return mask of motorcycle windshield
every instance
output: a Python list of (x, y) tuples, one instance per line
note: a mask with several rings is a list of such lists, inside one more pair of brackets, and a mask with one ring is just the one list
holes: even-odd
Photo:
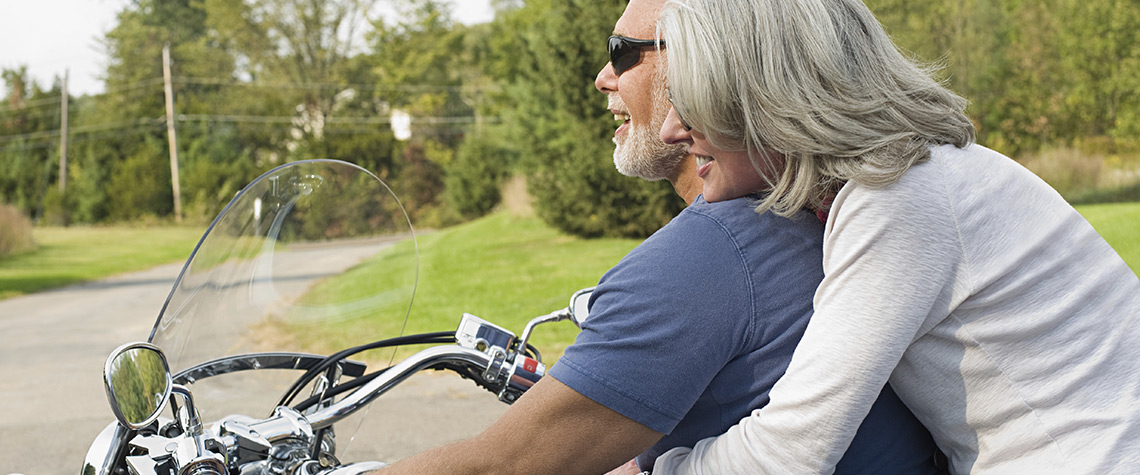
[[(153, 328), (150, 341), (166, 352), (173, 374), (230, 356), (277, 352), (326, 354), (378, 340), (402, 335), (416, 286), (418, 267), (416, 246), (409, 218), (391, 190), (375, 175), (353, 164), (331, 160), (312, 160), (289, 163), (266, 173), (241, 190), (209, 227), (181, 272)], [(208, 377), (198, 376), (188, 383), (204, 421), (213, 421), (233, 413), (259, 418), (268, 416), (290, 384), (303, 373), (296, 370), (237, 371), (223, 366)], [(294, 402), (310, 397), (306, 392)]]

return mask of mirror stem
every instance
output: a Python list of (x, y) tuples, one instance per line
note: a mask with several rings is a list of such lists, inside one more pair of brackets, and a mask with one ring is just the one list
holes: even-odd
[(178, 394), (183, 400), (187, 415), (187, 420), (185, 424), (186, 433), (194, 440), (197, 452), (196, 456), (202, 456), (205, 452), (204, 442), (202, 439), (203, 431), (200, 416), (193, 402), (193, 398), (189, 389), (182, 385), (175, 384), (172, 388), (172, 394)]
[(525, 354), (528, 341), (535, 327), (540, 324), (569, 320), (571, 316), (569, 308), (567, 307), (533, 319), (527, 324), (518, 341), (517, 350), (518, 354)]

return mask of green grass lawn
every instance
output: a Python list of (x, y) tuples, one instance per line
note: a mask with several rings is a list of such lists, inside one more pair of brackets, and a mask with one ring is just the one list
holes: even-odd
[[(574, 290), (595, 285), (602, 275), (641, 241), (630, 239), (605, 239), (587, 240), (566, 236), (545, 225), (536, 218), (515, 218), (506, 213), (497, 213), (479, 220), (418, 237), (420, 267), (418, 285), (405, 334), (441, 331), (454, 331), (463, 313), (472, 313), (520, 335), (528, 320), (566, 306)], [(378, 261), (363, 266), (376, 270), (365, 276), (354, 273), (348, 278), (323, 283), (316, 291), (356, 293), (361, 282), (384, 289), (387, 275), (402, 275), (399, 270), (409, 266), (414, 255), (409, 242), (403, 242), (381, 256)], [(384, 327), (391, 322), (378, 322), (373, 326), (355, 321), (340, 325), (328, 325), (318, 329), (307, 327), (300, 331), (320, 333), (309, 340), (322, 342), (311, 351), (326, 352), (343, 348), (346, 335), (357, 335), (361, 332), (378, 335), (393, 335), (394, 328)], [(546, 355), (557, 355), (572, 341), (578, 330), (570, 322), (542, 326), (531, 341)]]
[(193, 227), (163, 227), (141, 228), (117, 227), (81, 227), (59, 228), (35, 228), (33, 235), (38, 245), (36, 250), (0, 259), (0, 299), (101, 278), (125, 272), (143, 269), (157, 265), (186, 259), (190, 253), (204, 229)]

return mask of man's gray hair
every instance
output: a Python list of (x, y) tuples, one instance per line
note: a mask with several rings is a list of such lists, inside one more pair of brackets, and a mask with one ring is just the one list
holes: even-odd
[[(764, 150), (772, 150), (787, 160), (778, 177), (767, 177), (771, 189), (756, 211), (769, 210), (787, 216), (807, 206), (818, 210), (845, 183), (851, 180), (872, 186), (885, 186), (895, 182), (909, 167), (929, 157), (929, 146), (947, 144), (964, 147), (975, 140), (974, 127), (964, 112), (967, 102), (933, 78), (935, 69), (918, 64), (901, 53), (866, 6), (859, 0), (670, 0), (658, 25), (667, 45), (668, 81), (679, 114), (717, 147), (727, 150), (747, 150), (753, 162), (770, 160)], [(765, 163), (760, 169), (781, 170)]]

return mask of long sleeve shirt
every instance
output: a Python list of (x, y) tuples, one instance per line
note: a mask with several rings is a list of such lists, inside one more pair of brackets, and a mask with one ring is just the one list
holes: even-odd
[(814, 314), (784, 376), (773, 386), (768, 404), (718, 438), (702, 440), (692, 449), (671, 450), (656, 461), (654, 474), (830, 473), (883, 384), (888, 381), (948, 456), (954, 473), (1126, 473), (1140, 468), (1140, 280), (1093, 228), (1048, 185), (1008, 158), (980, 146), (932, 148), (932, 158), (911, 168), (896, 184), (877, 189), (849, 182), (838, 194), (829, 215), (824, 238), (824, 279), (814, 297)]

